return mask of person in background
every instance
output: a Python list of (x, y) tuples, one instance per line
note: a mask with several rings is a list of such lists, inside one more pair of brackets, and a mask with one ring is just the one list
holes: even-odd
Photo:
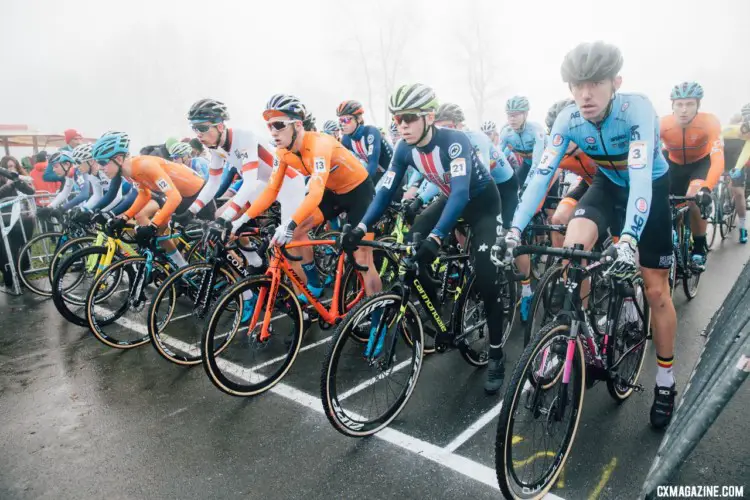
[[(32, 185), (20, 177), (27, 175), (16, 158), (9, 156), (4, 156), (0, 162), (0, 200), (16, 196), (20, 194), (34, 194), (35, 190)], [(28, 207), (22, 206), (21, 224), (16, 223), (10, 230), (7, 236), (11, 256), (15, 256), (25, 243), (24, 233), (28, 239), (32, 237), (34, 228), (34, 217), (27, 211)], [(0, 244), (0, 271), (3, 276), (3, 282), (6, 287), (13, 287), (12, 274), (8, 266), (12, 265), (13, 258), (8, 258), (4, 244)], [(12, 206), (8, 206), (0, 210), (0, 215), (3, 219), (4, 228), (10, 227)], [(22, 267), (28, 266), (28, 262), (21, 262)]]
[(179, 163), (187, 166), (200, 175), (205, 181), (208, 180), (209, 172), (209, 162), (202, 157), (192, 157), (192, 148), (189, 143), (182, 142), (178, 142), (173, 144), (169, 151), (170, 155), (170, 159), (176, 163)]
[(27, 156), (22, 158), (21, 163), (22, 161), (22, 167), (26, 172), (25, 176), (26, 175), (30, 175), (33, 169), (33, 158), (29, 156)]
[[(54, 182), (46, 181), (44, 178), (48, 165), (46, 151), (40, 151), (34, 159), (34, 165), (30, 175), (32, 177), (34, 188), (39, 193), (47, 192), (45, 193), (55, 194), (59, 189), (61, 184), (60, 182)], [(38, 206), (46, 206), (49, 202), (51, 198), (37, 198), (36, 202)]]
[[(69, 129), (64, 131), (64, 139), (67, 144), (59, 149), (63, 151), (71, 151), (76, 147), (82, 143), (82, 135), (74, 129)], [(52, 168), (48, 165), (44, 172), (43, 180), (47, 182), (56, 182), (63, 183), (65, 179), (60, 177), (55, 174)]]

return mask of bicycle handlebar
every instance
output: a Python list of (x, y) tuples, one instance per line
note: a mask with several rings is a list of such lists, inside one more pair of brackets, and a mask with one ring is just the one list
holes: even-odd
[(513, 251), (514, 256), (531, 254), (546, 255), (560, 257), (564, 259), (579, 260), (603, 260), (604, 254), (600, 252), (587, 251), (571, 248), (559, 248), (540, 245), (518, 245)]

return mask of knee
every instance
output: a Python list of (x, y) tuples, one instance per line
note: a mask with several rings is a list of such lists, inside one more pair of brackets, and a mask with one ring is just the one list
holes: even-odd
[(645, 291), (647, 300), (652, 310), (665, 307), (669, 303), (671, 303), (671, 299), (668, 282), (668, 278), (665, 274), (664, 279), (652, 280), (645, 286)]

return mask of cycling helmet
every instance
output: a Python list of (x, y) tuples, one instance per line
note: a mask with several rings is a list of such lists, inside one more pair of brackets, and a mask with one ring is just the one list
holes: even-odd
[(219, 101), (212, 99), (201, 99), (192, 105), (188, 113), (188, 120), (194, 123), (206, 122), (219, 123), (227, 120), (230, 118), (225, 104)]
[(436, 111), (438, 107), (438, 102), (435, 93), (433, 89), (425, 85), (417, 83), (418, 84), (401, 85), (390, 98), (389, 110), (393, 114), (408, 110), (431, 111)]
[(568, 98), (555, 102), (549, 109), (545, 121), (548, 130), (551, 130), (558, 115), (564, 108), (573, 103), (575, 103), (573, 99)]
[(483, 122), (480, 128), (480, 130), (486, 134), (490, 134), (497, 131), (497, 126), (495, 122), (490, 120)]
[(530, 108), (529, 102), (527, 98), (523, 96), (514, 96), (507, 100), (506, 105), (506, 113), (517, 112), (528, 112)]
[(389, 128), (389, 132), (392, 134), (399, 134), (398, 128), (398, 124), (394, 121), (392, 121)]
[(92, 152), (93, 144), (82, 144), (73, 149), (71, 157), (78, 163), (82, 163), (89, 160), (93, 159)]
[(49, 165), (54, 167), (55, 165), (65, 163), (70, 163), (75, 165), (77, 162), (73, 156), (71, 151), (63, 150), (57, 152), (50, 156), (48, 163)]
[(597, 81), (614, 78), (618, 75), (623, 63), (623, 58), (619, 49), (613, 45), (597, 41), (592, 43), (582, 43), (566, 54), (561, 67), (561, 75), (564, 82), (569, 83), (575, 83)]
[(741, 114), (744, 121), (750, 121), (750, 103), (748, 103), (741, 108)]
[(118, 155), (124, 155), (129, 154), (129, 150), (130, 140), (128, 135), (123, 132), (110, 132), (99, 138), (94, 144), (92, 150), (92, 157), (98, 162), (104, 160), (109, 160)]
[(186, 156), (191, 156), (192, 152), (192, 148), (189, 143), (178, 142), (173, 144), (171, 148), (168, 148), (169, 154), (172, 159), (185, 157)]
[(462, 110), (458, 105), (451, 103), (444, 103), (440, 105), (437, 111), (435, 119), (437, 121), (449, 121), (455, 123), (463, 123), (465, 120), (465, 116)]
[(684, 82), (673, 87), (670, 97), (671, 100), (695, 98), (699, 100), (704, 97), (704, 92), (702, 86), (696, 82)]
[(307, 112), (305, 112), (305, 117), (303, 121), (302, 120), (304, 130), (307, 131), (317, 131), (316, 124), (316, 120), (313, 115)]
[(306, 112), (306, 108), (297, 97), (287, 94), (275, 94), (268, 100), (263, 116), (265, 120), (278, 116), (287, 116), (290, 118), (302, 121), (305, 119)]
[(339, 104), (336, 113), (338, 117), (346, 115), (353, 115), (355, 116), (364, 114), (364, 109), (362, 105), (359, 101), (353, 100), (346, 100)]
[(341, 130), (340, 129), (338, 122), (333, 120), (327, 120), (324, 124), (323, 128), (323, 132), (329, 135), (333, 135)]

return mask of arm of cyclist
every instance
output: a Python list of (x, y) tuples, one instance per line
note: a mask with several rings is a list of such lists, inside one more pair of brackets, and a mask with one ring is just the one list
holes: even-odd
[(116, 216), (122, 214), (128, 210), (134, 203), (139, 193), (138, 189), (131, 188), (127, 193), (123, 187), (123, 197), (121, 201), (116, 205), (112, 208), (111, 212)]
[(151, 199), (151, 190), (145, 187), (139, 187), (136, 191), (137, 191), (137, 195), (128, 209), (122, 213), (123, 218), (131, 219), (135, 217), (148, 203)]
[(532, 169), (538, 166), (545, 148), (545, 135), (540, 125), (534, 123), (533, 128), (533, 133), (535, 141), (532, 156)]
[(88, 175), (91, 190), (91, 194), (87, 201), (84, 203), (83, 208), (87, 211), (91, 212), (96, 204), (102, 199), (103, 195), (103, 190), (101, 180), (98, 176)]
[(409, 165), (409, 148), (400, 142), (397, 147), (392, 161), (388, 171), (384, 174), (380, 189), (377, 191), (373, 201), (358, 226), (365, 234), (369, 226), (380, 219), (400, 185), (403, 178)]
[(365, 141), (368, 143), (367, 158), (367, 165), (366, 167), (370, 178), (374, 178), (377, 173), (379, 165), (379, 160), (381, 152), (382, 137), (379, 131), (376, 127), (369, 127), (369, 132)]
[(493, 144), (490, 147), (490, 163), (491, 165), (490, 174), (495, 183), (498, 184), (505, 182), (514, 175), (514, 170), (504, 154)]
[(270, 207), (277, 198), (286, 174), (287, 164), (283, 159), (277, 156), (274, 160), (274, 164), (272, 172), (267, 185), (257, 198), (254, 201), (246, 212), (233, 223), (233, 233), (240, 226), (246, 222), (258, 216)]
[(214, 156), (210, 165), (208, 178), (195, 201), (191, 205), (188, 209), (194, 216), (196, 214), (209, 202), (215, 198), (221, 184), (222, 175), (225, 169), (223, 160), (219, 156)]
[[(227, 191), (234, 181), (236, 172), (235, 169), (227, 167), (226, 169), (225, 167), (221, 176), (221, 181), (218, 189), (212, 198), (216, 199), (221, 198)], [(209, 178), (210, 181), (210, 175)]]
[(450, 191), (447, 202), (437, 223), (430, 234), (436, 236), (442, 240), (449, 234), (456, 224), (469, 200), (471, 171), (472, 168), (484, 168), (480, 166), (473, 165), (471, 157), (469, 152), (473, 150), (467, 138), (462, 146), (460, 155), (450, 162), (451, 179), (450, 180)]
[(112, 207), (116, 206), (122, 197), (121, 189), (122, 183), (122, 176), (117, 174), (111, 181), (108, 190), (103, 195), (91, 208), (92, 211), (106, 211), (111, 210)]
[(709, 122), (710, 129), (708, 139), (711, 145), (710, 162), (710, 166), (705, 183), (705, 187), (713, 190), (719, 181), (724, 170), (725, 159), (723, 143), (721, 137), (721, 126), (719, 120), (712, 116)]
[(88, 200), (91, 192), (91, 185), (88, 176), (83, 176), (82, 184), (80, 184), (80, 190), (78, 194), (72, 199), (65, 203), (62, 208), (66, 211), (83, 203)]
[(52, 208), (57, 208), (63, 204), (67, 199), (71, 193), (74, 180), (70, 177), (65, 177), (63, 187), (47, 207)]

